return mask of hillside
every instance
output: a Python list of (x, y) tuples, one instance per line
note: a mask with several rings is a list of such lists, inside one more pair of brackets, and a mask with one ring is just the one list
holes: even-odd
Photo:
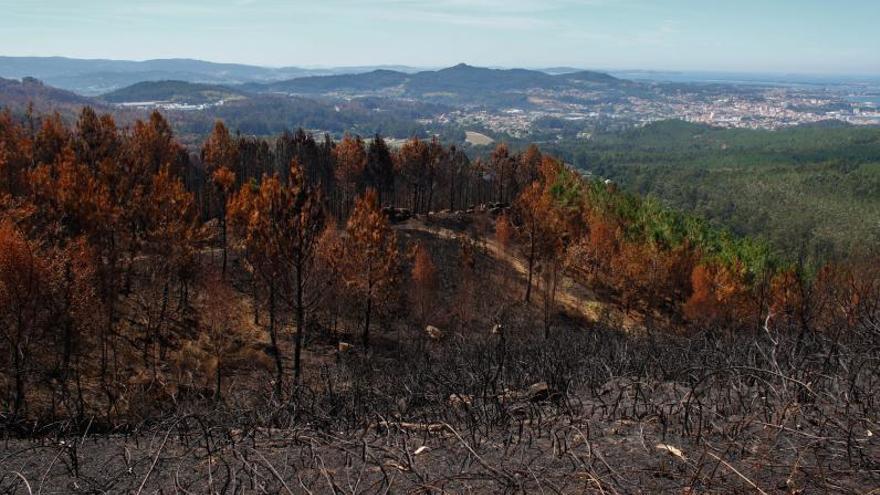
[(813, 274), (773, 257), (764, 244), (712, 226), (703, 220), (582, 175), (534, 146), (516, 154), (501, 145), (485, 160), (471, 160), (455, 146), (412, 138), (394, 150), (382, 138), (366, 141), (352, 134), (336, 141), (302, 131), (262, 139), (239, 135), (217, 121), (197, 153), (183, 149), (160, 112), (124, 130), (86, 108), (71, 126), (43, 114), (23, 123), (0, 113), (0, 342), (13, 352), (0, 353), (0, 473), (0, 492), (146, 492), (277, 492), (356, 493), (403, 491), (566, 493), (686, 492), (695, 485), (710, 493), (814, 487), (853, 493), (876, 487), (878, 366), (880, 266), (875, 255), (830, 262)]
[(557, 75), (557, 77), (569, 81), (588, 82), (611, 84), (619, 84), (626, 81), (606, 73), (591, 71), (576, 71), (574, 72), (567, 72)]
[(56, 111), (66, 115), (72, 115), (79, 112), (82, 106), (91, 105), (99, 108), (104, 107), (101, 103), (86, 97), (80, 96), (74, 93), (49, 86), (36, 79), (30, 78), (25, 78), (20, 81), (0, 78), (0, 109), (7, 108), (16, 113), (24, 113), (31, 103), (35, 111), (39, 113), (48, 113)]
[(5, 104), (9, 104), (13, 102), (26, 102), (31, 99), (36, 103), (44, 102), (48, 105), (57, 104), (83, 104), (91, 102), (92, 100), (67, 91), (55, 88), (44, 84), (39, 80), (31, 78), (25, 78), (21, 80), (0, 79), (0, 97), (2, 97)]
[(200, 143), (210, 131), (215, 121), (220, 118), (233, 129), (246, 135), (269, 136), (298, 128), (305, 128), (340, 136), (347, 132), (368, 136), (378, 133), (390, 137), (403, 138), (428, 135), (425, 126), (419, 123), (418, 119), (436, 110), (437, 106), (394, 100), (367, 100), (355, 99), (345, 102), (326, 101), (322, 99), (273, 95), (255, 95), (231, 100), (223, 104), (196, 111), (172, 111), (167, 114), (175, 129), (193, 143)]
[(462, 92), (494, 90), (499, 91), (522, 90), (533, 88), (557, 88), (561, 83), (561, 79), (538, 71), (519, 69), (492, 69), (476, 67), (463, 64), (433, 72), (422, 72), (414, 75), (408, 87), (409, 91), (416, 93), (447, 92), (461, 93)]
[(107, 102), (114, 103), (149, 102), (160, 102), (179, 103), (195, 105), (204, 104), (244, 97), (242, 91), (224, 86), (190, 83), (183, 81), (158, 81), (154, 82), (146, 81), (101, 95), (100, 99)]
[(616, 181), (628, 190), (658, 198), (668, 205), (708, 218), (715, 224), (728, 227), (738, 234), (766, 238), (784, 256), (798, 257), (798, 252), (817, 259), (846, 255), (852, 251), (880, 243), (880, 231), (876, 219), (880, 217), (880, 128), (842, 126), (838, 124), (807, 126), (776, 131), (724, 130), (670, 120), (623, 133), (600, 135), (583, 144), (557, 144), (549, 147), (580, 168)]
[[(435, 325), (449, 312), (473, 310), (476, 319), (462, 331), (443, 324), (437, 339), (423, 333), (419, 315), (407, 324), (394, 323), (376, 336), (371, 353), (362, 353), (352, 334), (311, 329), (303, 355), (308, 371), (305, 387), (285, 400), (261, 399), (271, 369), (268, 336), (237, 358), (235, 375), (225, 377), (224, 402), (213, 405), (207, 384), (201, 404), (189, 392), (177, 393), (187, 412), (158, 414), (142, 399), (131, 407), (140, 414), (161, 418), (122, 436), (63, 430), (54, 434), (75, 441), (77, 448), (67, 454), (73, 461), (46, 466), (45, 458), (63, 452), (53, 443), (11, 438), (1, 448), (24, 479), (42, 481), (47, 492), (75, 482), (80, 487), (126, 492), (182, 487), (192, 492), (228, 484), (231, 491), (257, 482), (269, 492), (282, 492), (294, 482), (313, 493), (332, 493), (349, 478), (363, 484), (417, 491), (426, 483), (450, 491), (497, 492), (516, 482), (529, 492), (551, 487), (561, 493), (632, 491), (677, 492), (696, 480), (717, 492), (750, 493), (753, 484), (769, 490), (774, 486), (844, 486), (848, 492), (872, 486), (877, 478), (867, 469), (850, 469), (831, 479), (824, 472), (831, 466), (867, 466), (878, 448), (863, 432), (852, 449), (866, 456), (848, 457), (844, 448), (813, 441), (817, 433), (844, 443), (851, 422), (871, 421), (871, 406), (838, 390), (837, 367), (799, 353), (797, 361), (754, 358), (752, 349), (793, 351), (793, 337), (713, 333), (699, 339), (670, 335), (628, 335), (606, 326), (616, 318), (569, 286), (560, 295), (578, 297), (574, 310), (561, 313), (550, 338), (541, 338), (533, 323), (541, 319), (540, 304), (529, 307), (517, 301), (526, 277), (495, 255), (500, 246), (494, 242), (474, 259), (483, 276), (476, 290), (494, 294), (488, 298), (457, 298), (459, 242), (475, 232), (465, 227), (449, 231), (421, 218), (396, 226), (402, 245), (417, 243), (429, 249), (438, 270), (429, 319)], [(836, 342), (849, 367), (874, 356), (864, 348)], [(245, 293), (231, 292), (233, 309), (247, 313), (247, 332), (265, 332), (250, 323), (251, 306)], [(140, 375), (129, 386), (130, 393), (159, 395), (167, 385), (148, 385)], [(869, 367), (845, 384), (870, 390), (877, 369)], [(210, 322), (209, 298), (201, 288), (193, 294), (194, 306)], [(291, 370), (291, 331), (281, 343), (286, 373)], [(770, 428), (773, 440), (794, 447), (787, 449), (763, 448)], [(791, 411), (798, 393), (816, 397)], [(189, 372), (199, 376), (205, 366), (190, 362)], [(591, 310), (600, 316), (595, 324), (581, 316)], [(0, 480), (0, 489), (12, 486), (21, 478)], [(742, 443), (752, 447), (731, 454)], [(759, 404), (745, 399), (760, 394)], [(799, 463), (794, 476), (789, 465)]]
[[(426, 129), (418, 120), (447, 111), (448, 107), (436, 104), (376, 97), (358, 98), (342, 101), (320, 98), (292, 97), (268, 94), (249, 94), (238, 88), (173, 81), (144, 82), (95, 98), (85, 97), (53, 87), (31, 78), (20, 81), (0, 79), (0, 110), (8, 109), (18, 118), (23, 118), (30, 102), (37, 113), (59, 112), (66, 122), (73, 123), (84, 106), (88, 106), (112, 114), (120, 125), (131, 125), (137, 118), (146, 119), (154, 108), (162, 108), (171, 125), (186, 144), (201, 143), (217, 119), (223, 119), (234, 129), (245, 134), (265, 136), (301, 127), (339, 135), (350, 132), (366, 135), (381, 134), (391, 137), (402, 138), (427, 135)], [(137, 105), (120, 106), (123, 102)]]
[(322, 76), (316, 76), (300, 78), (262, 85), (258, 84), (252, 84), (245, 86), (252, 90), (268, 92), (313, 93), (317, 94), (344, 91), (378, 91), (398, 86), (408, 80), (408, 75), (404, 73), (390, 70), (378, 70), (360, 74), (353, 74)]

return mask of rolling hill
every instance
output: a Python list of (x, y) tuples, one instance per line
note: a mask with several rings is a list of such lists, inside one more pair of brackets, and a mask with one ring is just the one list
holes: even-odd
[(20, 81), (18, 80), (0, 78), (0, 109), (7, 108), (14, 112), (24, 112), (31, 103), (36, 112), (49, 113), (57, 111), (62, 114), (77, 112), (81, 106), (90, 105), (99, 108), (104, 107), (101, 103), (90, 98), (81, 96), (69, 91), (53, 87), (33, 78), (25, 78)]
[[(268, 94), (248, 94), (237, 88), (175, 81), (144, 82), (110, 93), (99, 98), (91, 98), (53, 87), (33, 78), (26, 78), (21, 81), (0, 78), (0, 111), (7, 109), (21, 119), (32, 102), (35, 113), (48, 114), (58, 112), (66, 122), (74, 122), (85, 105), (104, 113), (111, 113), (120, 125), (130, 125), (137, 119), (145, 119), (154, 108), (161, 108), (177, 134), (187, 144), (200, 143), (218, 118), (225, 121), (230, 128), (245, 134), (260, 135), (275, 134), (300, 127), (336, 135), (351, 132), (367, 136), (377, 132), (390, 137), (403, 138), (416, 135), (425, 137), (426, 131), (418, 120), (441, 111), (444, 107), (420, 102), (381, 98), (358, 98), (347, 101), (333, 101), (321, 98), (293, 97)], [(178, 103), (192, 105), (217, 102), (221, 99), (225, 100), (223, 105), (183, 108), (163, 103)], [(117, 104), (126, 102), (153, 102), (148, 105), (137, 105), (127, 109)]]
[(147, 102), (164, 102), (194, 104), (214, 103), (220, 100), (239, 98), (243, 97), (243, 91), (224, 86), (194, 83), (182, 81), (145, 81), (102, 95), (99, 99), (112, 103)]
[(353, 74), (322, 76), (313, 76), (266, 84), (251, 84), (244, 86), (248, 89), (260, 92), (276, 92), (314, 94), (345, 91), (378, 91), (401, 85), (407, 81), (409, 77), (406, 73), (390, 70), (382, 69), (360, 74)]

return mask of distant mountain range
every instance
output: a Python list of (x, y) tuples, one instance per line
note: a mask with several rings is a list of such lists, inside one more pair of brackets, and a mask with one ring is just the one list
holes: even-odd
[[(338, 134), (349, 131), (367, 135), (378, 132), (395, 138), (427, 134), (425, 121), (459, 108), (539, 108), (544, 96), (575, 89), (617, 94), (641, 86), (603, 73), (557, 68), (550, 73), (538, 70), (481, 68), (463, 64), (444, 69), (411, 71), (406, 67), (386, 68), (342, 74), (299, 75), (296, 68), (274, 69), (183, 60), (162, 60), (143, 62), (90, 61), (65, 59), (26, 59), (0, 58), (0, 70), (5, 75), (31, 72), (44, 75), (45, 83), (32, 77), (24, 77), (20, 80), (0, 79), (0, 109), (7, 107), (16, 113), (23, 113), (32, 101), (39, 112), (58, 112), (71, 121), (82, 106), (89, 105), (115, 115), (120, 123), (127, 124), (154, 108), (163, 109), (177, 130), (194, 143), (208, 132), (215, 119), (223, 119), (234, 129), (249, 134), (267, 135), (300, 126)], [(449, 132), (451, 140), (460, 140), (461, 129), (436, 124), (433, 132)], [(77, 82), (80, 93), (54, 86), (58, 81)], [(132, 84), (95, 94), (95, 89), (134, 79)], [(91, 68), (104, 72), (75, 72)]]
[[(520, 109), (541, 108), (548, 98), (567, 98), (568, 90), (586, 90), (583, 94), (617, 95), (640, 89), (641, 85), (602, 73), (565, 68), (543, 70), (483, 68), (462, 64), (440, 70), (412, 70), (408, 67), (381, 68), (360, 72), (361, 68), (351, 68), (351, 73), (337, 74), (331, 69), (265, 68), (232, 64), (216, 64), (194, 60), (158, 60), (142, 62), (0, 57), (0, 75), (17, 79), (0, 79), (0, 109), (6, 107), (21, 115), (32, 102), (38, 112), (58, 112), (71, 121), (82, 106), (89, 105), (113, 114), (124, 126), (157, 107), (167, 114), (178, 132), (195, 142), (208, 132), (216, 119), (224, 119), (232, 128), (248, 134), (267, 135), (300, 126), (338, 134), (349, 131), (367, 135), (378, 132), (394, 138), (428, 134), (429, 125), (434, 132), (449, 132), (451, 140), (460, 140), (461, 128), (429, 122), (435, 117), (461, 108), (496, 109), (515, 108)], [(22, 74), (37, 74), (42, 80)], [(113, 86), (133, 80), (121, 88)]]
[(97, 96), (143, 82), (176, 81), (211, 85), (240, 86), (250, 91), (312, 94), (342, 91), (379, 91), (403, 85), (405, 91), (415, 93), (482, 90), (491, 87), (501, 91), (536, 87), (557, 88), (576, 81), (581, 84), (586, 82), (612, 84), (616, 79), (606, 74), (584, 71), (569, 67), (557, 67), (540, 70), (478, 68), (465, 65), (434, 71), (399, 65), (320, 68), (285, 67), (273, 68), (239, 64), (216, 63), (190, 59), (163, 59), (140, 61), (93, 59), (76, 59), (60, 57), (0, 57), (0, 77), (14, 79), (33, 77), (55, 87), (87, 96)]
[[(469, 103), (504, 105), (523, 104), (529, 90), (553, 91), (583, 88), (613, 88), (633, 84), (604, 73), (563, 68), (550, 69), (553, 73), (538, 70), (481, 68), (463, 64), (439, 70), (409, 71), (407, 67), (387, 68), (341, 74), (303, 75), (305, 70), (293, 68), (273, 69), (231, 64), (216, 64), (194, 60), (161, 60), (137, 62), (37, 58), (33, 59), (0, 57), (0, 75), (7, 77), (29, 71), (40, 74), (46, 88), (51, 87), (97, 98), (99, 102), (113, 104), (144, 102), (178, 103), (195, 105), (267, 94), (281, 94), (293, 96), (367, 96), (400, 97), (441, 104), (465, 104)], [(99, 88), (110, 87), (127, 80), (138, 80), (133, 83), (98, 94), (92, 93)], [(27, 75), (25, 87), (37, 90), (37, 80)], [(56, 100), (50, 95), (44, 95), (41, 100)], [(94, 69), (100, 72), (81, 72), (86, 69)]]
[[(101, 95), (142, 82), (153, 81), (180, 81), (210, 85), (241, 86), (248, 90), (306, 94), (389, 90), (399, 85), (402, 93), (417, 94), (424, 92), (469, 91), (491, 81), (500, 82), (509, 90), (530, 86), (544, 88), (564, 86), (560, 81), (614, 84), (613, 77), (630, 81), (685, 83), (787, 84), (830, 84), (880, 81), (880, 76), (851, 76), (763, 74), (697, 71), (685, 72), (632, 70), (628, 71), (593, 72), (571, 67), (551, 67), (534, 70), (512, 69), (483, 69), (461, 65), (450, 69), (436, 70), (399, 65), (309, 68), (305, 67), (265, 67), (241, 64), (217, 63), (191, 59), (160, 59), (141, 61), (94, 59), (77, 59), (61, 57), (0, 57), (0, 77), (11, 79), (36, 78), (49, 85), (85, 96)], [(557, 76), (556, 81), (545, 76)]]
[(446, 104), (487, 103), (527, 99), (526, 90), (558, 90), (580, 88), (614, 87), (632, 84), (602, 73), (583, 71), (553, 75), (534, 70), (480, 68), (461, 64), (454, 67), (433, 71), (423, 71), (412, 73), (382, 69), (356, 74), (309, 76), (268, 83), (250, 83), (242, 85), (220, 85), (174, 81), (145, 81), (107, 93), (98, 98), (108, 103), (157, 102), (199, 104), (266, 94), (282, 94), (290, 96), (322, 97), (327, 96), (368, 96), (401, 97), (427, 102)]
[(89, 96), (102, 94), (140, 82), (176, 80), (197, 83), (232, 85), (250, 83), (280, 81), (298, 77), (323, 75), (364, 73), (379, 69), (393, 70), (399, 72), (416, 72), (420, 69), (400, 65), (326, 68), (311, 68), (289, 67), (274, 68), (240, 64), (217, 63), (191, 59), (161, 59), (141, 61), (108, 60), (104, 59), (77, 59), (61, 57), (0, 57), (0, 77), (19, 79), (33, 77), (53, 86)]

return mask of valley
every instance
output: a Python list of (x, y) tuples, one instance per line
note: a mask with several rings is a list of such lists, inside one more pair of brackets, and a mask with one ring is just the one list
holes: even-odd
[[(236, 117), (230, 124), (245, 133), (268, 135), (292, 126), (288, 120), (260, 114), (265, 102), (273, 101), (295, 110), (296, 102), (309, 100), (311, 106), (324, 105), (330, 110), (363, 105), (374, 115), (361, 117), (357, 129), (320, 122), (310, 129), (339, 136), (347, 129), (366, 135), (380, 133), (393, 138), (435, 134), (464, 141), (461, 131), (486, 133), (494, 140), (521, 139), (544, 143), (586, 141), (595, 133), (622, 131), (665, 120), (680, 120), (724, 128), (777, 129), (834, 121), (867, 126), (880, 125), (880, 83), (870, 78), (839, 81), (817, 78), (786, 83), (779, 80), (740, 80), (730, 77), (672, 74), (619, 73), (634, 79), (619, 78), (604, 72), (561, 69), (551, 71), (483, 68), (463, 64), (438, 70), (407, 68), (270, 69), (181, 61), (150, 61), (148, 67), (177, 68), (178, 72), (148, 74), (137, 72), (129, 65), (67, 60), (55, 70), (50, 61), (8, 58), (0, 59), (0, 77), (46, 76), (50, 86), (57, 71), (74, 63), (87, 79), (90, 71), (114, 66), (118, 74), (138, 79), (133, 85), (117, 87), (98, 95), (73, 84), (63, 88), (121, 107), (199, 113), (204, 116), (188, 115), (183, 120)], [(385, 123), (381, 114), (403, 116), (403, 108), (410, 108), (407, 125)], [(235, 112), (220, 112), (214, 107), (235, 100)]]

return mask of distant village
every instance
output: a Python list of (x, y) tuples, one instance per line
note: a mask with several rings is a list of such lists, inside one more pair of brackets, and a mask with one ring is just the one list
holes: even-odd
[(595, 93), (572, 94), (568, 92), (537, 91), (528, 98), (529, 108), (475, 109), (463, 109), (438, 116), (430, 122), (437, 124), (455, 124), (465, 127), (481, 128), (494, 133), (523, 138), (535, 133), (547, 131), (546, 121), (564, 121), (572, 127), (581, 126), (585, 129), (577, 134), (577, 138), (588, 139), (591, 135), (590, 129), (612, 130), (643, 125), (660, 120), (677, 119), (726, 128), (774, 129), (833, 120), (855, 125), (880, 125), (880, 95), (867, 95), (853, 94), (844, 88), (834, 91), (826, 89), (776, 88), (732, 88), (727, 94), (715, 87), (711, 92), (695, 89), (673, 91), (658, 85), (654, 93), (643, 95), (623, 95), (616, 97)]

